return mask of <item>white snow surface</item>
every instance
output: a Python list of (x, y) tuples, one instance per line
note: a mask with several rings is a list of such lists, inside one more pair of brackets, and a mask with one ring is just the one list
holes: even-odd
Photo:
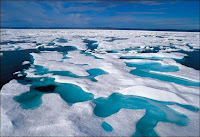
[[(28, 75), (25, 77), (50, 77), (55, 78), (55, 81), (61, 83), (71, 83), (80, 86), (85, 92), (89, 92), (93, 94), (95, 99), (101, 97), (107, 97), (116, 92), (126, 95), (132, 95), (139, 96), (160, 101), (165, 101), (174, 102), (187, 105), (192, 105), (199, 108), (199, 87), (181, 85), (170, 82), (136, 76), (129, 73), (133, 68), (125, 66), (125, 62), (144, 62), (149, 60), (141, 59), (130, 60), (126, 59), (118, 59), (122, 56), (162, 57), (166, 57), (166, 59), (156, 61), (162, 64), (179, 66), (179, 72), (162, 72), (162, 74), (166, 74), (184, 78), (190, 80), (199, 82), (199, 71), (180, 64), (174, 61), (173, 58), (180, 59), (187, 55), (180, 53), (163, 53), (167, 51), (174, 51), (177, 49), (170, 49), (162, 50), (157, 53), (140, 53), (119, 51), (131, 47), (138, 47), (142, 48), (152, 46), (160, 46), (158, 45), (169, 46), (172, 42), (174, 47), (187, 51), (192, 51), (186, 44), (188, 44), (195, 49), (200, 49), (199, 44), (199, 32), (186, 32), (146, 31), (124, 30), (46, 30), (23, 29), (19, 30), (5, 29), (1, 29), (1, 42), (11, 41), (27, 41), (26, 43), (6, 44), (1, 46), (1, 51), (16, 50), (35, 49), (37, 46), (34, 41), (47, 47), (68, 46), (75, 46), (78, 50), (68, 52), (66, 56), (71, 58), (63, 59), (63, 53), (56, 51), (42, 51), (39, 53), (30, 53), (34, 60), (30, 67), (23, 71)], [(94, 115), (93, 112), (95, 105), (92, 100), (89, 101), (76, 103), (70, 106), (55, 93), (42, 95), (42, 105), (36, 109), (32, 110), (23, 109), (18, 103), (13, 100), (13, 97), (30, 90), (30, 85), (22, 85), (16, 80), (12, 80), (1, 88), (1, 135), (4, 136), (131, 136), (135, 131), (136, 122), (145, 115), (145, 109), (139, 109), (135, 110), (127, 109), (122, 109), (118, 112), (106, 118), (101, 118)], [(154, 129), (161, 136), (199, 136), (199, 112), (193, 112), (178, 106), (174, 105), (171, 108), (187, 116), (190, 120), (189, 126), (181, 127), (174, 124), (159, 122)], [(94, 78), (99, 82), (94, 82), (89, 79), (83, 78), (75, 78), (66, 76), (54, 75), (50, 73), (42, 75), (36, 75), (34, 71), (36, 70), (35, 65), (42, 66), (50, 71), (69, 71), (79, 76), (88, 76), (87, 70), (94, 68), (99, 68), (109, 73), (106, 75), (100, 75)], [(80, 54), (80, 50), (86, 50), (86, 43), (83, 42), (83, 39), (95, 40), (99, 47), (91, 54), (103, 59), (96, 59), (92, 56), (87, 56), (84, 54)], [(101, 126), (102, 121), (105, 121), (115, 129), (111, 132), (106, 132)], [(69, 42), (63, 43), (57, 42), (57, 38), (64, 38)], [(110, 37), (121, 38), (128, 38), (126, 39), (119, 39), (109, 43)], [(120, 52), (116, 53), (103, 53), (108, 50), (117, 50)], [(54, 46), (48, 46), (48, 42), (55, 42)], [(28, 60), (22, 63), (23, 65), (31, 63)], [(162, 36), (163, 38), (155, 37)]]
[[(29, 49), (37, 47), (34, 42), (40, 43), (44, 46), (47, 46), (49, 42), (53, 42), (57, 45), (66, 46), (72, 45), (77, 47), (79, 49), (85, 49), (85, 43), (83, 43), (81, 39), (96, 40), (99, 45), (98, 50), (102, 51), (109, 50), (124, 49), (126, 48), (140, 46), (138, 47), (155, 46), (159, 45), (168, 46), (172, 43), (175, 48), (181, 49), (190, 51), (189, 47), (185, 44), (191, 44), (189, 45), (196, 49), (199, 49), (199, 32), (178, 32), (156, 31), (148, 31), (126, 30), (96, 30), (66, 29), (68, 30), (62, 29), (45, 29), (47, 30), (39, 29), (1, 29), (1, 42), (11, 41), (26, 41), (26, 43), (19, 43), (15, 44), (9, 43), (6, 45), (1, 45), (1, 51), (10, 50), (14, 50), (18, 48), (23, 49)], [(63, 38), (68, 40), (68, 43), (63, 43), (57, 42), (57, 38)], [(118, 39), (112, 42), (108, 42), (113, 37)], [(161, 36), (164, 38), (155, 37), (157, 36)], [(165, 50), (171, 51), (171, 48)]]

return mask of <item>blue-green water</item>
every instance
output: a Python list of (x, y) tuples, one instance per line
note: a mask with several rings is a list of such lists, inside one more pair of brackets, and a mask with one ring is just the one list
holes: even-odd
[(70, 105), (71, 105), (78, 102), (82, 102), (90, 100), (92, 100), (94, 96), (93, 95), (92, 93), (88, 93), (82, 90), (79, 86), (72, 84), (64, 83), (66, 84), (59, 84), (59, 86), (55, 89), (55, 93), (58, 93), (61, 97), (64, 100)]
[[(14, 100), (18, 102), (23, 109), (35, 109), (39, 107), (42, 103), (41, 99), (43, 94), (49, 94), (54, 93), (59, 94), (62, 99), (70, 106), (78, 102), (82, 102), (86, 101), (91, 100), (96, 104), (93, 111), (96, 116), (104, 118), (112, 115), (118, 112), (121, 108), (130, 109), (145, 109), (146, 111), (144, 116), (137, 122), (136, 126), (136, 130), (133, 134), (133, 136), (159, 136), (154, 130), (155, 125), (156, 126), (158, 122), (166, 122), (178, 125), (179, 126), (187, 126), (189, 122), (188, 117), (168, 107), (168, 105), (177, 105), (181, 107), (195, 112), (199, 111), (199, 108), (190, 105), (186, 105), (173, 102), (159, 101), (143, 97), (131, 95), (123, 95), (119, 93), (112, 93), (109, 97), (105, 98), (102, 97), (95, 99), (92, 93), (88, 93), (86, 92), (78, 86), (73, 84), (65, 83), (59, 83), (55, 82), (53, 78), (44, 77), (42, 78), (26, 78), (22, 80), (17, 80), (23, 84), (30, 84), (32, 85), (29, 91), (26, 92), (14, 97)], [(105, 131), (109, 132), (113, 130), (112, 126), (105, 122), (103, 122), (101, 126)], [(96, 69), (93, 69), (88, 72), (94, 76), (102, 73), (101, 72), (95, 73)]]
[(45, 68), (42, 66), (38, 65), (34, 65), (34, 66), (36, 70), (32, 72), (34, 72), (34, 74), (39, 75), (43, 75), (48, 73), (49, 71), (49, 69)]
[(87, 71), (89, 74), (90, 75), (85, 77), (88, 78), (95, 82), (97, 82), (97, 79), (96, 81), (95, 77), (101, 75), (105, 75), (109, 73), (101, 69), (97, 68), (94, 68), (92, 69), (87, 70)]
[(96, 76), (108, 74), (109, 73), (101, 69), (97, 68), (92, 68), (94, 69), (90, 69), (86, 71), (90, 74), (87, 76), (79, 76), (69, 71), (48, 71), (48, 73), (53, 73), (53, 75), (68, 76), (68, 77), (79, 78), (86, 78), (91, 80), (92, 81), (97, 82), (97, 80), (95, 78)]
[(102, 127), (105, 131), (110, 132), (113, 130), (112, 126), (108, 124), (108, 123), (104, 121), (102, 124)]
[(150, 71), (153, 70), (151, 71), (166, 72), (174, 72), (179, 71), (179, 68), (177, 66), (169, 65), (162, 65), (161, 63), (155, 62), (136, 62), (134, 63), (126, 62), (126, 65), (129, 67), (136, 67), (136, 69), (130, 71), (131, 74), (142, 77), (147, 77), (160, 80), (163, 81), (172, 82), (178, 84), (189, 86), (199, 86), (199, 82), (197, 82), (182, 78), (165, 74), (160, 74), (153, 72)]
[[(142, 97), (130, 95), (123, 95), (119, 93), (113, 93), (113, 94), (106, 98), (101, 97), (94, 100), (93, 101), (96, 105), (94, 109), (94, 113), (96, 116), (103, 117), (108, 117), (116, 113), (121, 109), (123, 108), (128, 109), (145, 109), (146, 111), (145, 115), (138, 121), (136, 125), (136, 130), (134, 134), (133, 132), (133, 136), (158, 136), (158, 134), (154, 131), (154, 127), (156, 126), (158, 122), (167, 122), (178, 125), (179, 126), (184, 126), (188, 125), (189, 121), (188, 117), (168, 107), (168, 105), (177, 105), (184, 108), (195, 112), (199, 111), (199, 108), (193, 106), (178, 104), (180, 103), (170, 102), (158, 101)], [(105, 126), (106, 127), (107, 123)]]
[(41, 97), (43, 94), (44, 93), (41, 93), (35, 90), (31, 90), (31, 91), (23, 93), (18, 96), (15, 96), (13, 99), (20, 104), (20, 106), (24, 109), (34, 109), (40, 106), (42, 102)]
[[(72, 105), (72, 104), (77, 102), (81, 102), (93, 99), (93, 94), (85, 92), (78, 86), (73, 84), (65, 83), (66, 84), (54, 82), (53, 78), (42, 77), (44, 78), (24, 78), (23, 80), (19, 80), (20, 83), (25, 84), (30, 84), (32, 85), (30, 89), (30, 91), (25, 92), (18, 96), (14, 97), (14, 100), (20, 103), (21, 107), (25, 109), (34, 109), (40, 106), (42, 102), (41, 98), (43, 94), (54, 93), (56, 93), (60, 95), (60, 97), (68, 103), (68, 105)], [(66, 76), (77, 78), (87, 78), (91, 80), (92, 81), (96, 82), (98, 81), (94, 78), (97, 76), (107, 74), (109, 73), (97, 68), (90, 69), (86, 71), (90, 74), (87, 76), (79, 76), (74, 74), (69, 71), (50, 71), (47, 69), (41, 66), (35, 65), (36, 71), (33, 72), (39, 75), (43, 75), (49, 73), (53, 73), (53, 75), (57, 75)]]
[[(130, 109), (145, 109), (146, 111), (145, 115), (137, 122), (136, 126), (136, 130), (133, 136), (157, 136), (158, 134), (154, 131), (154, 127), (156, 126), (158, 122), (167, 122), (181, 126), (185, 126), (189, 124), (189, 119), (184, 115), (168, 107), (168, 105), (177, 105), (184, 108), (195, 112), (199, 111), (199, 108), (190, 105), (186, 105), (173, 102), (158, 101), (142, 97), (130, 95), (123, 95), (119, 93), (114, 93), (106, 98), (102, 97), (95, 99), (92, 93), (88, 93), (83, 90), (78, 86), (73, 84), (63, 83), (59, 83), (55, 82), (53, 78), (44, 77), (42, 78), (26, 78), (23, 80), (19, 80), (20, 83), (25, 84), (30, 84), (32, 85), (29, 91), (26, 92), (14, 97), (14, 100), (20, 104), (23, 109), (35, 109), (39, 107), (42, 103), (41, 98), (43, 94), (49, 94), (54, 93), (59, 94), (62, 99), (69, 105), (73, 105), (74, 103), (92, 100), (96, 105), (94, 109), (94, 114), (99, 117), (108, 117), (118, 112), (121, 108)], [(103, 122), (102, 127), (105, 131), (109, 132), (113, 130), (112, 126), (105, 122)], [(48, 88), (50, 89), (48, 92)]]
[(85, 78), (89, 79), (94, 82), (98, 82), (97, 81), (95, 78), (95, 77), (101, 75), (105, 75), (109, 73), (103, 70), (98, 68), (93, 68), (85, 71), (90, 74), (87, 76), (79, 76), (69, 71), (49, 71), (48, 69), (41, 66), (35, 65), (36, 71), (33, 72), (37, 75), (43, 75), (48, 73), (52, 73), (54, 75), (66, 76), (76, 78)]
[(135, 63), (129, 62), (124, 63), (127, 65), (125, 66), (132, 67), (136, 67), (138, 69), (143, 69), (155, 71), (164, 72), (174, 72), (179, 71), (179, 67), (172, 65), (164, 65), (160, 63), (156, 62), (133, 62)]
[(55, 45), (55, 43), (53, 42), (49, 42), (48, 45), (49, 46)]
[(135, 69), (136, 70), (131, 70), (130, 72), (131, 74), (136, 75), (142, 77), (147, 77), (160, 80), (163, 81), (172, 82), (178, 84), (189, 86), (199, 86), (199, 82), (192, 81), (187, 79), (174, 76), (164, 74), (160, 74), (148, 71), (149, 70), (145, 70)]
[[(62, 99), (69, 105), (73, 105), (74, 103), (81, 102), (85, 101), (92, 100), (94, 96), (93, 95), (92, 93), (88, 93), (83, 90), (78, 86), (73, 84), (65, 83), (60, 83), (54, 82), (54, 79), (52, 78), (25, 78), (30, 81), (26, 82), (28, 81), (18, 81), (21, 82), (23, 84), (32, 84), (30, 91), (28, 91), (19, 95), (20, 96), (15, 96), (13, 99), (20, 104), (20, 106), (24, 109), (34, 109), (39, 107), (42, 103), (42, 102), (41, 98), (43, 94), (46, 94), (55, 93), (59, 94)], [(49, 86), (50, 85), (54, 85), (55, 87), (54, 91), (50, 90), (48, 92), (48, 89), (46, 88), (44, 93), (44, 90), (45, 86)], [(42, 82), (39, 80), (44, 79)], [(40, 90), (44, 89), (43, 90), (43, 91)], [(48, 88), (51, 89), (53, 88)]]
[[(43, 78), (25, 78), (21, 80), (19, 80), (20, 83), (25, 84), (30, 84), (32, 85), (30, 89), (30, 91), (25, 92), (18, 96), (14, 97), (14, 100), (20, 103), (21, 107), (25, 109), (34, 109), (40, 106), (42, 102), (41, 98), (43, 94), (54, 93), (56, 93), (60, 95), (60, 97), (68, 103), (68, 105), (72, 105), (72, 104), (77, 102), (81, 102), (93, 99), (93, 94), (84, 92), (79, 86), (73, 84), (65, 83), (66, 84), (54, 82), (54, 79), (45, 77)], [(95, 82), (97, 82), (98, 81), (94, 78), (97, 76), (101, 75), (108, 74), (107, 72), (101, 69), (97, 68), (95, 68), (87, 70), (87, 71), (89, 75), (87, 76), (79, 76), (74, 74), (69, 71), (50, 71), (42, 66), (36, 65), (34, 66), (36, 70), (33, 72), (37, 75), (43, 75), (49, 73), (53, 73), (51, 74), (56, 75), (67, 76), (77, 78), (87, 78)], [(22, 72), (25, 76), (26, 75), (23, 70)], [(34, 60), (32, 57), (32, 62), (34, 62)]]
[[(26, 78), (24, 71), (21, 73), (25, 75), (23, 78), (18, 80), (22, 85), (31, 84), (30, 90), (23, 93), (13, 98), (16, 102), (18, 102), (23, 109), (35, 109), (39, 107), (42, 103), (42, 96), (45, 94), (57, 94), (70, 106), (78, 102), (82, 102), (90, 100), (93, 101), (96, 106), (94, 106), (94, 115), (103, 119), (103, 118), (108, 117), (116, 113), (122, 109), (145, 109), (145, 115), (137, 122), (136, 126), (136, 130), (133, 134), (133, 136), (158, 136), (154, 129), (158, 122), (165, 122), (175, 124), (179, 126), (187, 126), (189, 122), (189, 118), (185, 115), (170, 108), (169, 105), (177, 105), (181, 107), (195, 112), (199, 111), (199, 108), (190, 105), (186, 105), (173, 102), (158, 101), (142, 97), (130, 95), (123, 95), (118, 93), (114, 93), (106, 98), (100, 98), (94, 99), (94, 96), (90, 90), (90, 93), (86, 92), (80, 87), (76, 85), (68, 83), (61, 83), (55, 82), (53, 78), (44, 77), (40, 78)], [(3, 52), (1, 66), (4, 70), (1, 74), (1, 78), (8, 77), (9, 80), (13, 78), (13, 77), (7, 74), (12, 74), (12, 73), (23, 69), (27, 69), (31, 65), (21, 65), (23, 61), (28, 60), (32, 63), (34, 62), (33, 57), (28, 53), (33, 52), (40, 54), (40, 51), (57, 51), (63, 53), (63, 59), (67, 59), (70, 57), (66, 57), (69, 51), (77, 50), (77, 48), (72, 46), (67, 46), (65, 47), (59, 46), (56, 48), (46, 48), (30, 50), (18, 51), (12, 51)], [(190, 80), (164, 74), (159, 74), (150, 71), (165, 72), (175, 72), (179, 71), (179, 67), (172, 65), (163, 65), (157, 62), (142, 62), (136, 63), (126, 62), (127, 67), (134, 67), (137, 69), (129, 71), (131, 74), (136, 75), (142, 77), (147, 77), (163, 81), (171, 82), (187, 86), (199, 86), (199, 82), (192, 81)], [(39, 66), (35, 65), (36, 70), (33, 72), (37, 75), (49, 74), (50, 73), (54, 75), (66, 76), (76, 78), (84, 78), (92, 80), (90, 81), (98, 82), (95, 78), (96, 76), (108, 74), (108, 72), (98, 68), (94, 68), (85, 71), (90, 75), (86, 76), (80, 76), (73, 73), (69, 71), (50, 71), (46, 68)], [(189, 55), (180, 60), (172, 58), (178, 62), (187, 66), (199, 69), (199, 51), (187, 52), (187, 54)], [(152, 50), (146, 49), (142, 51), (139, 47), (134, 48), (130, 47), (122, 50), (111, 50), (106, 53), (116, 53), (120, 51), (126, 51), (128, 52), (134, 50), (138, 52), (144, 53), (159, 52), (160, 47), (154, 47)], [(161, 60), (171, 58), (169, 57), (149, 57), (127, 56), (123, 56), (119, 59), (138, 59)], [(98, 41), (91, 41), (85, 39), (84, 42), (87, 43), (87, 49), (93, 53), (98, 48), (98, 44), (94, 44)], [(112, 126), (104, 121), (101, 125), (105, 131), (110, 132), (114, 130)], [(96, 59), (103, 59), (97, 57), (91, 53), (84, 51), (80, 51), (81, 54), (85, 54), (87, 56), (92, 56)], [(61, 38), (56, 40), (61, 43), (66, 43), (68, 40)], [(10, 43), (16, 44), (19, 43), (26, 43), (26, 41), (11, 41)], [(52, 41), (46, 44), (50, 45), (54, 45), (56, 44)], [(116, 38), (112, 38), (110, 41), (118, 40)], [(191, 49), (193, 48), (189, 45), (186, 45)], [(9, 44), (5, 42), (1, 44)], [(79, 66), (88, 64), (78, 64), (81, 65)], [(41, 43), (35, 43), (39, 45)], [(13, 64), (10, 67), (9, 64)]]

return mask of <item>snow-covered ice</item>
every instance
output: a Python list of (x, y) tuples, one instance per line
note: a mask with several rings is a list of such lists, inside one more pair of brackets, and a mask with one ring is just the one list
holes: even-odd
[(199, 136), (199, 65), (189, 63), (191, 58), (188, 53), (199, 52), (199, 32), (178, 32), (156, 31), (116, 30), (69, 30), (55, 29), (51, 30), (17, 29), (1, 29), (1, 50), (0, 57), (5, 57), (15, 51), (30, 50), (29, 56), (29, 60), (21, 58), (19, 66), (13, 74), (15, 77), (11, 78), (9, 82), (4, 85), (1, 90), (1, 135), (4, 136), (133, 136)]

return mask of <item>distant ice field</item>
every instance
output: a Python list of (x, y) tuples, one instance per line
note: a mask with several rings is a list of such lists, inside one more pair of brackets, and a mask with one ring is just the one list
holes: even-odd
[(1, 50), (0, 54), (1, 64), (1, 69), (0, 73), (1, 81), (1, 135), (4, 136), (199, 136), (199, 52), (200, 48), (199, 41), (199, 32), (178, 32), (156, 31), (116, 30), (46, 29), (1, 29)]

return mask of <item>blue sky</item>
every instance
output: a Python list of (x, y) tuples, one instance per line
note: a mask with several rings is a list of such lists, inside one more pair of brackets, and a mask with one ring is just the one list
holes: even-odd
[(1, 26), (4, 27), (105, 27), (126, 28), (149, 29), (199, 29), (199, 1), (141, 1), (136, 1), (1, 1)]

